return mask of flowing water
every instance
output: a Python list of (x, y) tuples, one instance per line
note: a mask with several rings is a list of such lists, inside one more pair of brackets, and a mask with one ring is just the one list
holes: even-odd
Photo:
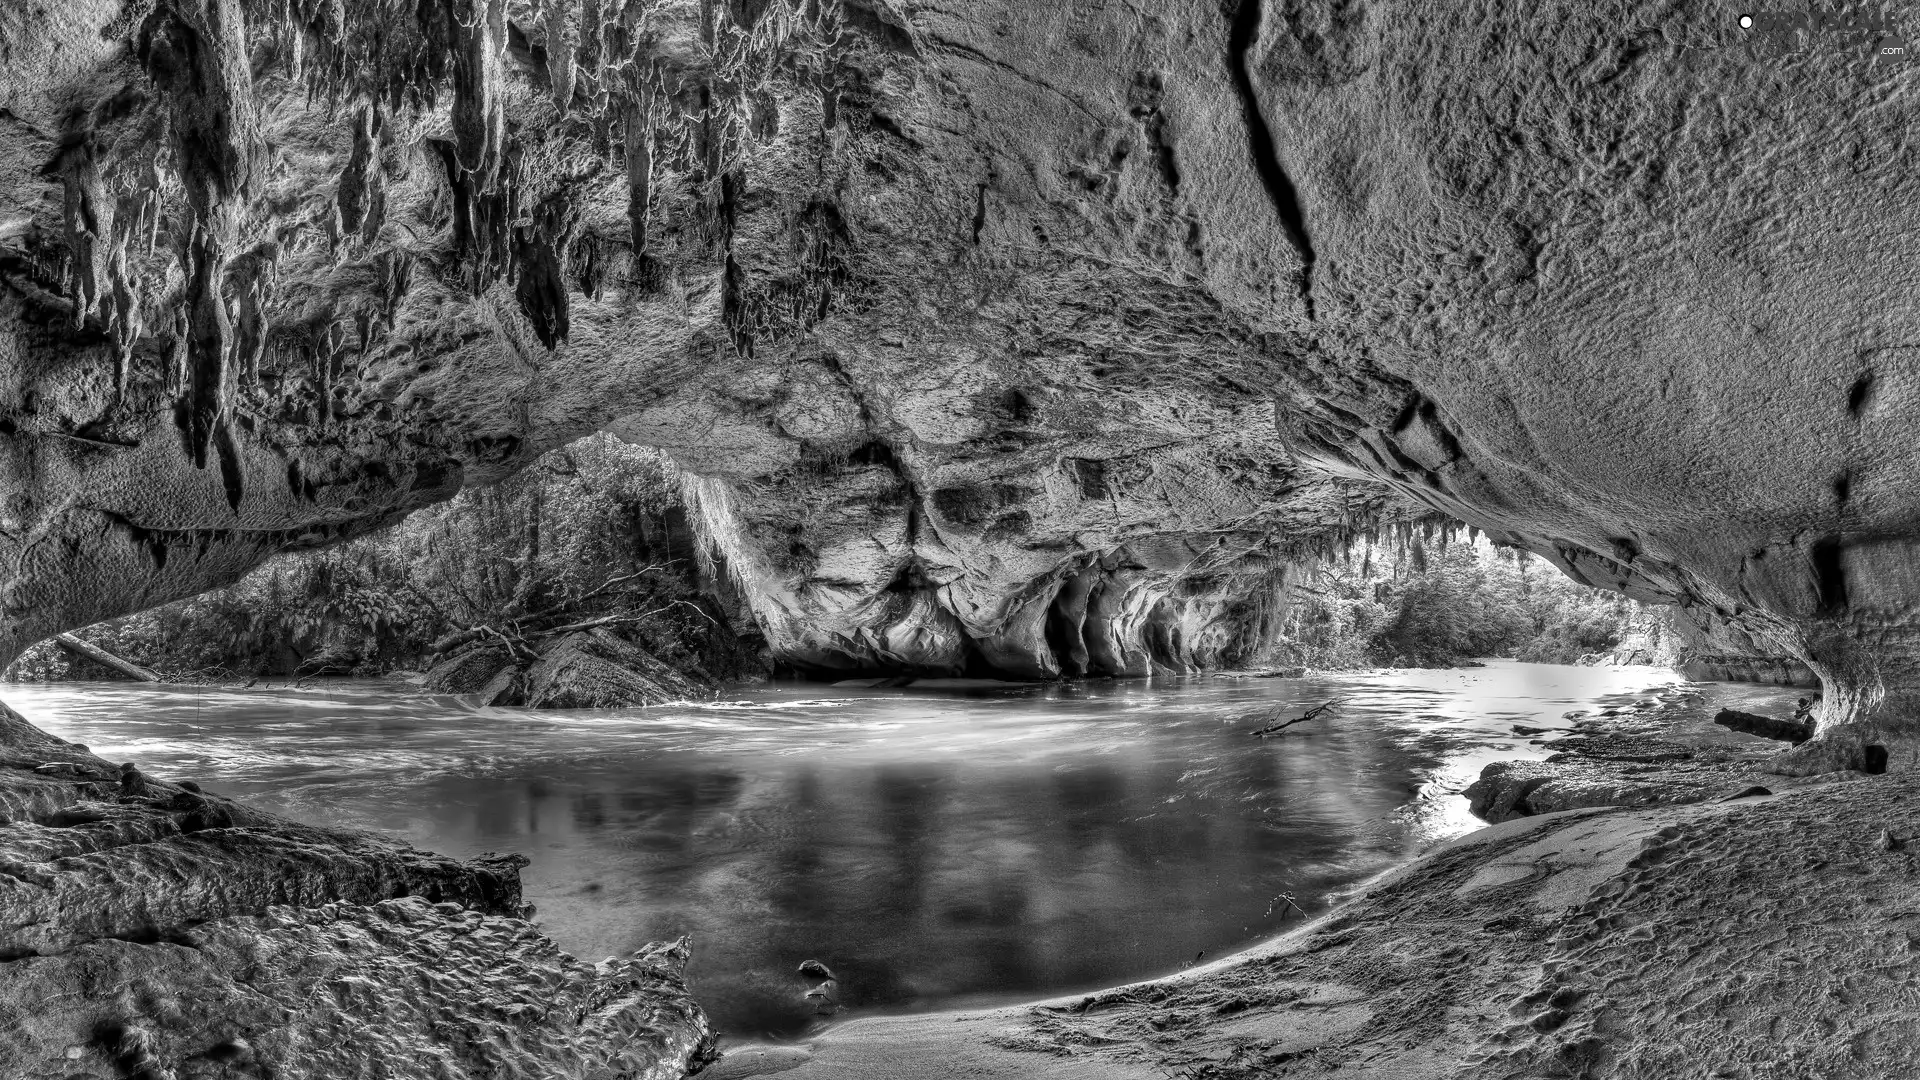
[[(719, 703), (580, 713), (477, 709), (388, 681), (242, 690), (105, 683), (6, 686), (0, 696), (44, 729), (161, 776), (181, 778), (307, 822), (372, 828), (453, 856), (516, 850), (532, 859), (522, 876), (539, 922), (560, 945), (590, 962), (659, 939), (693, 935), (692, 985), (721, 1029), (739, 1035), (794, 1036), (826, 1010), (797, 966), (818, 959), (837, 974), (840, 1014), (969, 1005), (1092, 988), (1167, 972), (1269, 936), (1325, 906), (1329, 896), (1441, 839), (1478, 827), (1458, 793), (1489, 760), (1548, 751), (1512, 731), (1515, 724), (1565, 731), (1565, 712), (1623, 704), (1680, 679), (1666, 669), (1564, 667), (1495, 661), (1479, 669), (1350, 673), (1295, 680), (1207, 678), (1035, 686), (864, 688), (810, 684), (756, 688)], [(1288, 716), (1335, 697), (1346, 702), (1337, 712), (1264, 741), (1249, 736), (1268, 710)], [(1708, 685), (1710, 703), (1783, 710), (1794, 690)]]

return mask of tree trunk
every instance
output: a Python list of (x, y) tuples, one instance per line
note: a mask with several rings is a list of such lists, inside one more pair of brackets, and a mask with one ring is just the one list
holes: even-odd
[(55, 635), (54, 641), (60, 646), (73, 653), (119, 672), (137, 681), (150, 682), (160, 682), (160, 677), (155, 673), (116, 656), (98, 647), (66, 633)]

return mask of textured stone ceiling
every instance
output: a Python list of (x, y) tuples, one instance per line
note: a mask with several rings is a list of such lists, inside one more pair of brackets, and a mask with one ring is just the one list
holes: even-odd
[(1867, 65), (1865, 42), (1818, 34), (1777, 56), (1745, 39), (1726, 4), (1291, 2), (1119, 4), (422, 0), (28, 0), (0, 11), (0, 186), (0, 648), (229, 581), (268, 554), (365, 532), (597, 428), (668, 450), (781, 647), (822, 667), (989, 665), (1028, 674), (1209, 664), (1233, 654), (1245, 600), (1302, 555), (1355, 529), (1440, 511), (1548, 555), (1580, 579), (1657, 599), (1806, 659), (1827, 679), (1827, 734), (1798, 753), (1807, 767), (1859, 762), (1870, 743), (1903, 754), (1920, 674), (1914, 628), (1920, 341), (1904, 222), (1916, 204), (1911, 70)]

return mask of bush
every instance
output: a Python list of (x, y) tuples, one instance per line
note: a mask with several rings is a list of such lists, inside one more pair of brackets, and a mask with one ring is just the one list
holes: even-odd
[(1298, 590), (1293, 618), (1286, 625), (1283, 650), (1293, 661), (1322, 669), (1379, 666), (1449, 666), (1474, 657), (1507, 656), (1534, 662), (1572, 663), (1584, 655), (1610, 649), (1620, 642), (1639, 606), (1621, 596), (1581, 586), (1526, 552), (1495, 547), (1485, 541), (1445, 544), (1436, 552), (1416, 538), (1402, 550), (1376, 553), (1369, 543), (1355, 570), (1352, 557), (1321, 567), (1317, 582)]
[[(140, 665), (178, 676), (347, 674), (372, 675), (426, 664), (431, 643), (449, 631), (558, 611), (659, 613), (642, 623), (625, 627), (669, 663), (693, 663), (724, 677), (736, 656), (724, 614), (702, 609), (691, 539), (679, 504), (678, 477), (658, 452), (598, 434), (551, 453), (500, 486), (466, 490), (443, 505), (418, 511), (390, 530), (327, 550), (278, 556), (233, 586), (87, 628), (79, 636)], [(11, 680), (102, 677), (107, 674), (45, 642), (27, 652), (6, 672)]]

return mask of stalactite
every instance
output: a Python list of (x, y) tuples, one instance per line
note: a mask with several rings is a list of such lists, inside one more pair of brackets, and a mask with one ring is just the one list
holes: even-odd
[(637, 259), (646, 255), (653, 166), (653, 120), (650, 109), (631, 108), (626, 116), (625, 148), (629, 185), (628, 215), (634, 255)]
[(385, 220), (385, 176), (381, 158), (381, 145), (385, 119), (380, 106), (373, 101), (362, 104), (355, 117), (352, 148), (338, 187), (336, 200), (341, 236), (356, 236), (364, 242), (373, 242)]
[(110, 287), (109, 252), (113, 226), (113, 204), (107, 199), (96, 163), (91, 131), (83, 130), (69, 134), (67, 143), (43, 172), (62, 178), (65, 237), (69, 254), (69, 294), (73, 302), (73, 320), (77, 326), (90, 316), (113, 317), (105, 296)]
[(336, 324), (330, 323), (313, 328), (312, 360), (313, 364), (314, 401), (312, 411), (312, 424), (317, 429), (326, 427), (330, 417), (334, 373), (339, 346), (337, 340), (338, 328)]
[(479, 178), (459, 164), (457, 147), (443, 141), (434, 143), (443, 160), (453, 204), (452, 218), (455, 250), (468, 266), (469, 285), (476, 294), (483, 292), (497, 280), (513, 278), (512, 223), (518, 215), (518, 152), (510, 148), (505, 154), (494, 185), (483, 189), (475, 181)]
[(568, 17), (570, 5), (562, 0), (548, 0), (543, 13), (546, 33), (546, 52), (547, 70), (556, 109), (564, 116), (571, 108), (575, 82), (575, 68), (574, 57), (577, 46), (577, 36)]
[(237, 379), (257, 380), (261, 362), (270, 333), (267, 310), (277, 270), (279, 247), (269, 241), (233, 260), (227, 279), (226, 290), (233, 300), (233, 352)]
[(517, 300), (543, 345), (550, 349), (568, 338), (570, 331), (570, 296), (566, 278), (566, 253), (579, 217), (567, 193), (562, 191), (544, 201), (535, 209), (530, 227), (516, 229)]
[(596, 301), (602, 298), (607, 268), (606, 242), (596, 234), (589, 232), (576, 241), (570, 260), (578, 267), (576, 282), (580, 292), (585, 296)]
[(505, 44), (505, 0), (441, 0), (449, 6), (449, 22), (456, 30), (452, 60), (452, 126), (462, 169), (478, 178), (481, 191), (490, 190), (499, 173), (505, 137), (503, 108), (499, 96), (502, 81), (501, 60)]
[(197, 224), (186, 251), (188, 342), (189, 368), (187, 386), (190, 450), (195, 467), (204, 468), (215, 430), (224, 422), (225, 398), (232, 384), (233, 366), (230, 352), (234, 335), (220, 291), (225, 271), (225, 246), (206, 223)]
[(223, 434), (233, 379), (232, 335), (222, 294), (228, 259), (252, 185), (261, 148), (246, 41), (245, 21), (239, 0), (161, 0), (144, 22), (137, 38), (137, 54), (152, 80), (167, 99), (176, 165), (194, 221), (181, 257), (188, 287), (185, 300), (188, 373), (186, 411), (189, 453), (196, 467), (205, 468), (209, 446), (217, 443), (229, 502), (238, 507), (238, 462), (229, 437)]
[(410, 253), (396, 248), (380, 252), (376, 257), (376, 266), (380, 281), (380, 297), (385, 324), (388, 330), (394, 329), (399, 308), (411, 286), (414, 258)]
[(141, 307), (133, 286), (129, 284), (124, 243), (115, 247), (110, 275), (113, 287), (114, 325), (116, 336), (114, 383), (115, 401), (125, 401), (132, 363), (134, 344), (144, 333), (145, 329), (141, 314)]

